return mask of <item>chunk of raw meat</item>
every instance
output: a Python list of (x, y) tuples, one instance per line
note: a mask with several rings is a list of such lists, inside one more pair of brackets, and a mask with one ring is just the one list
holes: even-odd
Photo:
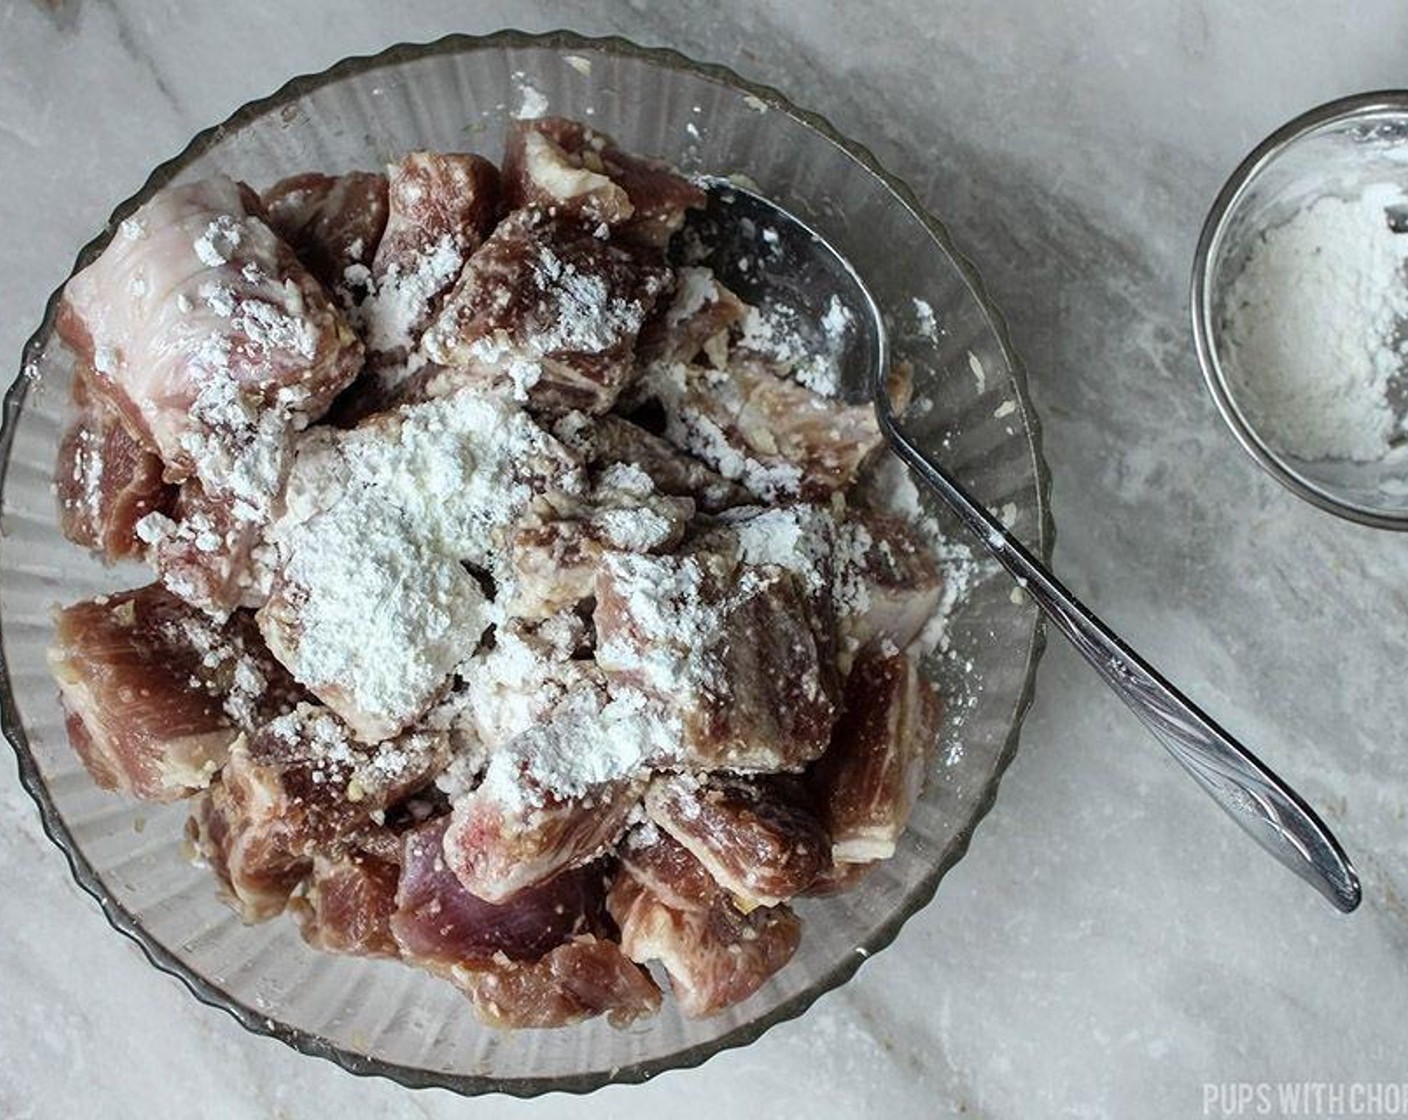
[(837, 516), (828, 505), (790, 503), (771, 507), (753, 505), (733, 508), (725, 512), (710, 531), (696, 539), (695, 548), (723, 552), (746, 564), (775, 566), (792, 572), (820, 613), (834, 613), (832, 597), (835, 583), (836, 549), (839, 534)]
[(701, 781), (686, 775), (655, 777), (645, 795), (644, 804), (650, 820), (692, 854), (718, 884), (728, 890), (741, 909), (777, 905), (804, 891), (830, 863), (830, 842), (823, 827), (807, 807), (771, 783), (714, 777)]
[(348, 848), (352, 839), (380, 813), (430, 781), (448, 760), (447, 736), (437, 732), (416, 732), (370, 747), (355, 742), (332, 713), (304, 704), (233, 746), (218, 783), (192, 814), (198, 848), (218, 871), (237, 910), (249, 921), (262, 920), (283, 909), (290, 890), (310, 872), (315, 855), (336, 855)]
[(662, 405), (666, 419), (666, 438), (767, 502), (788, 499), (825, 500), (850, 486), (864, 460), (882, 441), (871, 406), (841, 404), (749, 362), (731, 362), (727, 371), (677, 363), (655, 363), (647, 373), (640, 392)]
[(183, 599), (217, 616), (239, 605), (257, 609), (267, 596), (267, 579), (254, 558), (262, 537), (261, 523), (241, 519), (227, 501), (210, 498), (197, 480), (183, 482), (168, 510), (154, 511), (136, 525), (136, 534), (147, 550), (147, 557), (169, 589)]
[[(56, 324), (61, 335), (93, 369), (92, 391), (120, 413), (131, 434), (162, 459), (166, 481), (196, 480), (206, 498), (255, 532), (269, 520), (282, 487), (295, 431), (320, 416), (361, 367), (362, 346), (323, 289), (263, 220), (253, 192), (223, 176), (162, 191), (123, 224), (100, 257), (67, 284)], [(213, 612), (228, 610), (241, 600), (248, 578), (206, 581), (232, 590), (230, 598), (192, 600)], [(172, 532), (171, 520), (153, 512), (137, 524), (138, 535), (150, 544)], [(198, 584), (172, 581), (173, 589), (199, 591)]]
[(276, 818), (251, 824), (251, 808), (242, 789), (228, 787), (221, 776), (193, 802), (186, 832), (197, 853), (213, 869), (221, 886), (221, 898), (248, 924), (265, 921), (282, 913), (294, 891), (312, 870), (311, 858), (294, 850)]
[(737, 565), (717, 554), (656, 557), (614, 553), (605, 556), (598, 576), (594, 617), (598, 635), (597, 662), (613, 682), (640, 688), (677, 713), (682, 726), (682, 762), (706, 769), (767, 770), (799, 769), (825, 751), (836, 712), (832, 696), (836, 668), (822, 658), (810, 605), (796, 575), (774, 566)]
[(499, 955), (515, 961), (534, 961), (572, 937), (606, 931), (607, 920), (604, 907), (606, 876), (599, 863), (569, 870), (537, 886), (521, 890), (505, 904), (497, 905), (471, 894), (447, 866), (442, 851), (449, 818), (438, 818), (408, 832), (402, 837), (401, 877), (389, 926), (404, 958), (441, 975), (457, 964), (490, 960)]
[(167, 508), (146, 513), (135, 525), (135, 535), (145, 548), (145, 558), (161, 577), (162, 583), (176, 595), (214, 617), (224, 617), (237, 608), (257, 609), (267, 599), (270, 575), (261, 562), (265, 519), (277, 503), (275, 494), (285, 473), (290, 441), (278, 435), (275, 470), (269, 475), (270, 503), (260, 508), (231, 501), (228, 494), (213, 495), (195, 478), (187, 479), (174, 489), (175, 496)]
[(473, 153), (441, 153), (421, 151), (410, 153), (388, 167), (390, 215), (376, 258), (376, 272), (379, 280), (395, 268), (405, 270), (427, 252), (432, 252), (449, 236), (457, 251), (468, 254), (489, 235), (498, 219), (501, 205), (501, 187), (498, 169), (486, 158)]
[(295, 901), (295, 911), (305, 940), (313, 947), (323, 951), (356, 956), (397, 957), (400, 950), (392, 934), (390, 922), (395, 909), (400, 868), (396, 864), (359, 851), (350, 851), (336, 856), (315, 855), (303, 897)]
[(365, 742), (387, 738), (413, 723), (443, 691), (454, 668), (471, 655), (490, 621), (490, 607), (481, 585), (465, 564), (497, 576), (503, 537), (535, 498), (565, 500), (586, 490), (583, 475), (573, 456), (522, 412), (498, 398), (465, 390), (377, 417), (350, 431), (321, 429), (304, 439), (289, 478), (284, 513), (266, 534), (275, 551), (273, 588), (257, 618), (272, 651), (300, 681), (343, 717)]
[(298, 844), (310, 851), (335, 845), (358, 827), (428, 783), (448, 762), (448, 736), (441, 731), (413, 731), (374, 745), (357, 742), (342, 721), (326, 709), (306, 703), (264, 725), (249, 738), (247, 746), (233, 755), (223, 777), (231, 785), (237, 773), (251, 788), (259, 787), (271, 801), (282, 805), (281, 818)]
[(888, 642), (901, 650), (915, 640), (937, 611), (944, 588), (933, 551), (910, 524), (901, 518), (855, 510), (838, 529), (833, 592), (844, 644), (848, 652), (875, 642)]
[(444, 691), (455, 666), (473, 651), (489, 622), (489, 605), (477, 580), (458, 564), (419, 545), (378, 534), (373, 530), (361, 555), (321, 551), (323, 541), (314, 536), (307, 550), (276, 578), (268, 600), (256, 615), (269, 649), (307, 689), (340, 715), (361, 742), (380, 742), (411, 726)]
[[(580, 129), (572, 122), (547, 120), (519, 121), (510, 127), (504, 162), (506, 194), (509, 205), (515, 209), (532, 207), (553, 216), (569, 216), (587, 223), (618, 226), (634, 215), (634, 208), (625, 190), (607, 175), (595, 150), (589, 163), (583, 159)], [(560, 141), (573, 145), (576, 150), (569, 152)]]
[(376, 366), (405, 359), (415, 347), (445, 293), (454, 285), (467, 260), (491, 232), (499, 212), (500, 188), (497, 168), (478, 155), (459, 153), (412, 152), (387, 168), (389, 215), (370, 272), (371, 295), (359, 313)]
[(162, 482), (162, 461), (130, 435), (117, 413), (79, 388), (88, 374), (75, 370), (76, 396), (81, 396), (79, 412), (61, 441), (55, 473), (60, 509), (60, 528), (67, 540), (98, 552), (107, 562), (141, 555), (145, 546), (136, 533), (136, 523), (151, 512), (168, 512), (175, 499), (175, 489)]
[(658, 495), (649, 476), (633, 466), (614, 464), (601, 473), (589, 498), (556, 511), (554, 517), (526, 520), (510, 537), (508, 547), (511, 592), (506, 602), (510, 614), (530, 618), (548, 617), (593, 596), (600, 559), (609, 551), (651, 553), (672, 551), (681, 541), (694, 510), (692, 500)]
[(61, 336), (95, 372), (94, 387), (123, 417), (132, 432), (164, 461), (169, 481), (197, 476), (210, 491), (253, 503), (266, 502), (278, 480), (267, 477), (270, 433), (260, 429), (265, 413), (275, 409), (308, 420), (318, 418), (360, 367), (361, 345), (316, 280), (261, 219), (258, 201), (249, 189), (221, 175), (162, 191), (123, 223), (101, 255), (66, 284), (57, 323)]
[(787, 906), (761, 907), (741, 915), (720, 891), (707, 910), (676, 909), (658, 898), (629, 872), (624, 870), (614, 881), (608, 899), (609, 911), (619, 926), (621, 950), (634, 962), (660, 961), (670, 977), (671, 987), (683, 1013), (692, 1018), (711, 1016), (751, 996), (792, 957), (800, 940), (801, 923)]
[(588, 794), (560, 797), (544, 792), (534, 801), (505, 797), (490, 776), (484, 784), (455, 802), (443, 843), (446, 864), (468, 890), (486, 901), (502, 903), (568, 869), (587, 863), (604, 854), (625, 830), (642, 792), (640, 783), (622, 779), (598, 783)]
[(697, 858), (684, 846), (652, 822), (648, 822), (627, 833), (617, 849), (621, 867), (656, 897), (672, 909), (708, 911), (721, 890), (719, 884)]
[[(366, 289), (355, 281), (372, 264), (388, 220), (388, 188), (385, 174), (352, 171), (336, 177), (318, 173), (304, 173), (285, 178), (263, 192), (261, 200), (269, 226), (289, 245), (323, 287), (338, 294), (345, 306), (351, 306)], [(349, 282), (348, 269), (354, 269)]]
[(513, 396), (535, 411), (558, 414), (576, 409), (593, 414), (608, 411), (633, 372), (633, 346), (643, 323), (669, 278), (668, 268), (642, 259), (639, 254), (595, 236), (589, 228), (521, 209), (505, 219), (472, 258), (421, 342), (426, 358), (449, 369), (442, 377), (446, 384), (468, 383), (492, 386)]
[(502, 960), (453, 968), (450, 979), (469, 997), (478, 1014), (488, 1025), (501, 1029), (551, 1028), (571, 1025), (605, 1013), (612, 1026), (620, 1028), (658, 1011), (662, 994), (645, 971), (629, 960), (615, 942), (584, 934), (552, 950), (535, 962), (517, 962)]
[(622, 151), (610, 137), (575, 121), (558, 118), (539, 118), (520, 121), (510, 127), (504, 161), (505, 190), (511, 207), (534, 207), (552, 215), (567, 215), (591, 225), (605, 224), (615, 236), (660, 249), (682, 225), (687, 210), (704, 206), (705, 193), (663, 162), (645, 159)]
[(595, 692), (600, 704), (607, 702), (605, 677), (591, 659), (580, 655), (588, 650), (588, 636), (582, 619), (570, 611), (535, 622), (512, 618), (495, 629), (493, 646), (469, 659), (459, 671), (465, 682), (465, 715), (477, 743), (488, 752), (547, 719), (568, 699), (585, 691)]
[(756, 500), (747, 489), (726, 479), (697, 460), (680, 451), (667, 441), (621, 417), (609, 414), (590, 420), (577, 413), (562, 418), (555, 430), (563, 441), (583, 454), (589, 466), (597, 469), (616, 463), (633, 465), (648, 475), (660, 494), (691, 499), (697, 508), (709, 514), (734, 507), (753, 504)]
[(834, 656), (847, 668), (857, 648), (884, 641), (903, 649), (916, 640), (939, 607), (943, 586), (934, 553), (910, 523), (900, 518), (854, 509), (839, 519), (830, 507), (812, 504), (791, 504), (778, 507), (743, 507), (727, 511), (714, 528), (697, 538), (692, 547), (726, 552), (749, 564), (774, 564), (794, 573), (806, 589), (817, 619), (819, 644), (827, 657)]
[(507, 547), (511, 590), (505, 604), (510, 616), (520, 619), (544, 618), (571, 608), (592, 596), (603, 549), (588, 520), (554, 518), (540, 523), (520, 525), (510, 536)]
[(813, 780), (817, 802), (832, 842), (831, 855), (837, 863), (862, 863), (891, 857), (922, 789), (927, 764), (937, 740), (942, 706), (933, 688), (908, 655), (871, 646), (859, 653), (847, 682), (844, 711), (830, 748), (814, 770)]
[(662, 314), (657, 312), (642, 330), (637, 354), (643, 363), (694, 363), (704, 351), (709, 364), (722, 367), (727, 363), (728, 331), (744, 318), (748, 306), (717, 280), (709, 269), (685, 265), (675, 270), (675, 293)]
[(835, 592), (836, 548), (839, 532), (835, 513), (827, 506), (798, 503), (775, 507), (742, 506), (726, 511), (712, 529), (692, 541), (692, 548), (722, 552), (746, 564), (776, 566), (793, 574), (806, 598), (821, 663), (828, 673), (828, 692), (834, 696), (840, 690), (836, 677), (839, 641)]
[(244, 615), (219, 625), (157, 584), (68, 606), (57, 613), (55, 641), (48, 658), (68, 714), (71, 739), (99, 785), (153, 800), (168, 801), (187, 796), (207, 785), (241, 729), (289, 699), (288, 680), (268, 657)]

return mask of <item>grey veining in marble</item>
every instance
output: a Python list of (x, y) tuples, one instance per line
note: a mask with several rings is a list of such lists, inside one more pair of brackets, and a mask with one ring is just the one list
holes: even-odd
[[(980, 267), (1028, 365), (1055, 482), (1058, 571), (1126, 636), (1321, 806), (1364, 874), (1365, 906), (1345, 920), (1232, 829), (1068, 650), (1053, 647), (1041, 669), (1039, 698), (997, 806), (934, 902), (849, 985), (751, 1047), (642, 1087), (605, 1090), (590, 1103), (605, 1116), (691, 1116), (748, 1108), (779, 1116), (923, 1115), (1149, 1117), (1202, 1115), (1205, 1081), (1407, 1080), (1408, 748), (1408, 538), (1343, 524), (1300, 504), (1257, 471), (1222, 429), (1197, 375), (1185, 314), (1187, 272), (1200, 221), (1221, 180), (1260, 136), (1306, 107), (1351, 91), (1402, 84), (1408, 6), (1377, 0), (1344, 10), (1312, 3), (1000, 0), (975, 6), (917, 0), (719, 0), (713, 4), (587, 3), (234, 4), (0, 0), (0, 351), (11, 363), (73, 256), (111, 209), (196, 130), (293, 76), (396, 41), (513, 25), (618, 32), (728, 63), (828, 115), (913, 185)], [(583, 1106), (570, 1098), (473, 1103), (359, 1079), (244, 1032), (153, 971), (70, 883), (3, 753), (0, 774), (0, 1112), (7, 1117), (571, 1116)]]

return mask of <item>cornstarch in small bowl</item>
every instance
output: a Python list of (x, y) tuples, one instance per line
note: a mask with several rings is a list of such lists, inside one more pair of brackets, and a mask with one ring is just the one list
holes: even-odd
[(1408, 320), (1408, 195), (1398, 183), (1373, 183), (1349, 197), (1326, 195), (1303, 205), (1282, 223), (1265, 229), (1248, 244), (1244, 264), (1231, 280), (1223, 306), (1223, 358), (1230, 383), (1254, 428), (1277, 452), (1307, 461), (1330, 459), (1366, 463), (1386, 460), (1408, 439), (1404, 405), (1405, 324)]
[(1338, 516), (1373, 527), (1408, 530), (1408, 89), (1360, 93), (1310, 109), (1267, 136), (1236, 168), (1212, 204), (1195, 252), (1191, 296), (1194, 342), (1207, 386), (1234, 436), (1257, 463), (1296, 496)]

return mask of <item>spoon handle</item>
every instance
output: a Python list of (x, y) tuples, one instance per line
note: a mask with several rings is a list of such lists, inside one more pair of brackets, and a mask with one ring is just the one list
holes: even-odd
[(882, 392), (875, 411), (893, 449), (933, 491), (943, 498), (1107, 683), (1209, 795), (1271, 855), (1315, 887), (1339, 910), (1349, 913), (1360, 903), (1361, 891), (1356, 873), (1335, 837), (1301, 797), (1176, 688), (1077, 599), (986, 509), (970, 496), (943, 468), (930, 461), (900, 429)]

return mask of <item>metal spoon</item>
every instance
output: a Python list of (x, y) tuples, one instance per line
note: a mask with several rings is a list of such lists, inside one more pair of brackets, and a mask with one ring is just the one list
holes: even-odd
[(1061, 584), (1007, 529), (942, 467), (927, 457), (901, 427), (888, 393), (888, 345), (882, 315), (868, 289), (846, 259), (814, 230), (773, 202), (729, 180), (709, 180), (709, 206), (693, 215), (680, 240), (679, 260), (707, 262), (721, 281), (752, 303), (790, 308), (793, 322), (804, 333), (810, 325), (818, 348), (835, 342), (819, 328), (835, 299), (851, 313), (852, 328), (841, 336), (840, 369), (864, 369), (880, 427), (891, 448), (931, 490), (940, 496), (1199, 785), (1271, 855), (1319, 890), (1339, 911), (1352, 912), (1362, 899), (1358, 877), (1338, 841), (1303, 799), (1132, 649)]

